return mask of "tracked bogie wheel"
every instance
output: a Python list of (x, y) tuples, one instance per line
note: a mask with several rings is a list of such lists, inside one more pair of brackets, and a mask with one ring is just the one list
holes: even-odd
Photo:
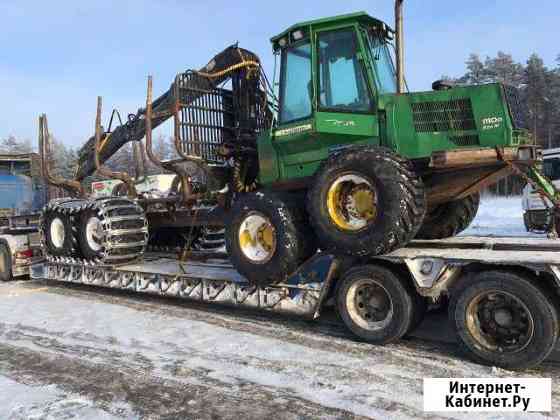
[(270, 285), (283, 281), (298, 268), (300, 264), (315, 253), (317, 249), (315, 237), (307, 222), (306, 215), (298, 201), (296, 196), (269, 192), (243, 193), (236, 200), (230, 212), (231, 216), (226, 228), (226, 247), (232, 263), (239, 272), (246, 277), (250, 283), (262, 286)]
[(352, 255), (363, 256), (384, 254), (407, 244), (415, 235), (425, 215), (426, 201), (423, 183), (414, 171), (410, 162), (387, 149), (378, 147), (353, 147), (332, 155), (322, 165), (318, 171), (307, 198), (307, 211), (322, 248), (338, 253)]
[(94, 200), (76, 199), (61, 199), (51, 201), (45, 208), (42, 213), (40, 228), (43, 246), (47, 259), (51, 261), (59, 261), (73, 263), (113, 265), (134, 261), (143, 255), (147, 244), (147, 222), (142, 208), (132, 201), (126, 198), (116, 197), (107, 197)]
[(478, 192), (463, 199), (453, 201), (442, 204), (426, 214), (421, 227), (416, 236), (419, 239), (424, 239), (431, 240), (449, 238), (457, 235), (468, 228), (477, 215), (480, 202), (480, 196)]
[(78, 240), (83, 258), (86, 262), (95, 263), (118, 264), (129, 262), (135, 260), (143, 255), (148, 241), (148, 228), (146, 219), (142, 208), (129, 199), (118, 197), (110, 197), (89, 202), (80, 214), (78, 234)]
[(42, 212), (39, 227), (43, 246), (46, 252), (47, 256), (58, 257), (80, 257), (78, 249), (77, 236), (76, 217), (85, 201), (80, 199), (56, 199), (50, 201), (44, 208)]

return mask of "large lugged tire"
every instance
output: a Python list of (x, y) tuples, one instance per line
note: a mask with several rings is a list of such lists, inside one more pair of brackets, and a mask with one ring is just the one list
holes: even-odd
[(105, 233), (102, 224), (102, 220), (98, 214), (97, 210), (91, 208), (82, 212), (79, 219), (78, 241), (82, 255), (86, 260), (94, 260), (102, 258), (103, 248), (103, 238)]
[(445, 203), (437, 207), (432, 211), (427, 214), (421, 227), (416, 236), (419, 239), (440, 239), (452, 237), (467, 229), (474, 219), (478, 211), (480, 200), (479, 192), (472, 195), (463, 199)]
[(342, 278), (337, 294), (337, 303), (338, 311), (345, 325), (356, 335), (366, 341), (376, 344), (386, 344), (401, 338), (411, 329), (418, 315), (415, 292), (412, 288), (405, 284), (392, 272), (386, 268), (372, 265), (351, 268)]
[(488, 271), (468, 276), (460, 280), (451, 297), (449, 308), (450, 321), (455, 325), (464, 351), (474, 360), (480, 363), (508, 369), (524, 369), (538, 365), (551, 353), (557, 343), (559, 332), (558, 310), (554, 304), (554, 297), (546, 290), (537, 286), (529, 279), (507, 271)]
[(75, 233), (75, 229), (73, 216), (68, 213), (64, 213), (57, 208), (44, 210), (42, 217), (41, 230), (43, 234), (44, 243), (47, 249), (47, 253), (53, 256), (60, 257), (66, 256), (67, 257), (75, 255), (77, 247), (77, 239)]
[(91, 201), (86, 204), (79, 217), (78, 241), (83, 259), (87, 262), (94, 263), (101, 263), (118, 264), (130, 262), (142, 256), (148, 241), (148, 230), (146, 218), (142, 208), (131, 200), (119, 197), (108, 197)]
[(232, 263), (239, 272), (246, 277), (249, 282), (256, 285), (265, 286), (283, 281), (298, 268), (301, 263), (316, 252), (316, 243), (313, 232), (309, 227), (304, 213), (290, 196), (266, 192), (244, 193), (236, 200), (230, 211), (231, 216), (226, 228), (226, 248)]
[(384, 148), (372, 147), (357, 147), (341, 151), (325, 161), (317, 172), (313, 185), (308, 194), (307, 207), (310, 219), (320, 242), (321, 248), (338, 253), (363, 256), (384, 254), (407, 244), (415, 235), (424, 217), (426, 206), (425, 192), (422, 181), (415, 173), (409, 161)]

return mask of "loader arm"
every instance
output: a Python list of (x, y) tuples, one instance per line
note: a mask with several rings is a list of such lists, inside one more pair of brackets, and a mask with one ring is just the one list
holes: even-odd
[[(213, 57), (206, 66), (195, 72), (188, 80), (188, 86), (181, 86), (188, 89), (176, 89), (176, 81), (171, 85), (169, 89), (153, 101), (153, 107), (152, 128), (155, 128), (174, 115), (174, 108), (178, 94), (180, 103), (185, 104), (191, 103), (208, 91), (216, 88), (227, 81), (237, 72), (244, 71), (259, 70), (260, 61), (257, 55), (236, 45), (232, 45)], [(146, 133), (145, 108), (140, 108), (136, 114), (130, 114), (127, 121), (109, 132), (103, 132), (99, 157), (101, 165), (105, 162), (119, 150), (122, 146), (131, 141), (139, 141), (143, 139)], [(80, 181), (94, 173), (96, 169), (95, 160), (95, 136), (92, 136), (79, 151), (79, 157), (78, 166), (75, 178)]]

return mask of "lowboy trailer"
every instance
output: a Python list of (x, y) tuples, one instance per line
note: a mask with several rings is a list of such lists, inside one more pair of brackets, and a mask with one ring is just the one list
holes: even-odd
[(342, 320), (351, 332), (361, 339), (376, 344), (386, 344), (397, 340), (410, 332), (421, 323), (429, 303), (449, 298), (449, 316), (465, 352), (476, 361), (509, 369), (518, 369), (536, 366), (548, 356), (557, 344), (559, 332), (560, 242), (542, 238), (457, 237), (443, 240), (414, 241), (407, 247), (382, 256), (357, 258), (318, 253), (303, 264), (285, 281), (277, 285), (261, 286), (250, 283), (231, 266), (226, 254), (191, 252), (188, 259), (169, 253), (146, 253), (142, 261), (116, 266), (84, 264), (74, 260), (45, 261), (32, 267), (32, 278), (86, 284), (234, 306), (250, 307), (275, 312), (294, 314), (311, 319), (318, 319), (324, 306), (334, 303)]

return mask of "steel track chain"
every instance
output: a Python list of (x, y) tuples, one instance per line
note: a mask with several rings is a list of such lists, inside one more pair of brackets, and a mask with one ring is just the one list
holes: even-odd
[[(107, 197), (93, 200), (68, 198), (51, 200), (43, 209), (40, 219), (39, 228), (41, 243), (47, 261), (56, 263), (77, 264), (88, 266), (114, 266), (132, 262), (142, 258), (145, 252), (148, 239), (148, 225), (143, 209), (133, 201), (123, 197)], [(72, 248), (67, 256), (56, 256), (49, 253), (45, 237), (45, 215), (53, 212), (70, 217), (72, 228)], [(102, 240), (102, 249), (98, 258), (91, 259), (84, 258), (78, 248), (78, 229), (81, 215), (88, 210), (94, 211), (100, 220), (103, 229)], [(134, 228), (123, 228), (123, 223), (137, 222)]]

